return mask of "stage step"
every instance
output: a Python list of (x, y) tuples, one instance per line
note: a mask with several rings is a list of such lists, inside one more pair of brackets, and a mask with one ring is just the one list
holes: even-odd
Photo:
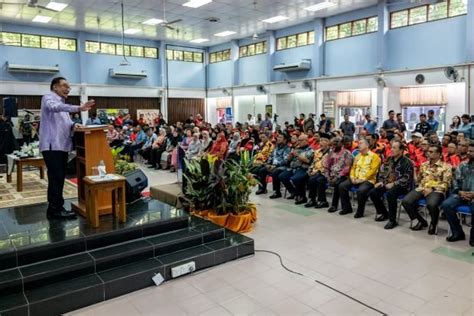
[[(109, 223), (104, 219), (104, 227), (98, 230), (91, 230), (82, 219), (75, 223), (81, 233), (70, 239), (64, 236), (56, 241), (50, 239), (54, 234), (50, 232), (59, 228), (49, 226), (50, 242), (37, 245), (21, 246), (15, 234), (9, 233), (9, 245), (0, 248), (0, 261), (6, 259), (0, 267), (0, 315), (57, 315), (128, 293), (153, 285), (151, 278), (157, 273), (161, 273), (166, 280), (171, 279), (171, 268), (192, 261), (196, 263), (196, 270), (200, 270), (232, 260), (253, 254), (254, 250), (253, 240), (196, 217), (190, 217), (180, 210), (163, 208), (157, 210), (155, 203), (154, 207), (142, 205), (134, 207), (128, 215), (127, 225), (118, 228), (114, 225), (120, 225), (111, 218)], [(28, 232), (30, 237), (40, 235), (43, 230)], [(1, 224), (11, 231), (15, 230), (3, 219)], [(68, 235), (64, 228), (62, 235)], [(66, 227), (71, 223), (63, 223)]]
[(25, 289), (24, 296), (22, 292), (0, 297), (0, 315), (29, 315), (47, 315), (57, 315), (135, 291), (153, 285), (151, 277), (160, 272), (167, 281), (171, 279), (171, 268), (192, 261), (196, 263), (196, 271), (204, 269), (253, 254), (254, 250), (253, 239), (227, 231), (225, 238), (175, 252), (144, 259), (116, 267), (61, 281), (48, 284), (31, 289)]

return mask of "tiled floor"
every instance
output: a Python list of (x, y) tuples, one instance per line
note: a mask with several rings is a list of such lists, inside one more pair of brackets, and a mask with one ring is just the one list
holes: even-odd
[[(409, 230), (406, 215), (402, 215), (401, 226), (391, 231), (385, 231), (382, 224), (373, 221), (374, 210), (369, 204), (365, 218), (356, 220), (350, 215), (329, 214), (324, 210), (307, 210), (282, 199), (270, 200), (266, 197), (252, 196), (252, 200), (258, 204), (259, 220), (253, 232), (247, 235), (255, 239), (256, 249), (266, 249), (280, 253), (287, 267), (306, 275), (302, 277), (286, 272), (281, 266), (277, 257), (266, 253), (257, 253), (254, 257), (229, 263), (215, 268), (168, 282), (158, 287), (149, 288), (71, 313), (73, 315), (286, 315), (381, 315), (377, 312), (313, 281), (318, 280), (363, 302), (387, 314), (397, 315), (474, 315), (474, 261), (467, 241), (448, 245), (444, 240), (447, 233), (447, 222), (441, 221), (438, 237), (429, 236), (426, 231), (414, 232)], [(151, 184), (169, 183), (176, 181), (176, 175), (161, 171), (147, 171)]]

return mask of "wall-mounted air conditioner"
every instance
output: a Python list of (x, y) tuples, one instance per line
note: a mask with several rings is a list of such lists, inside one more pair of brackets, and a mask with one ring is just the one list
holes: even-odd
[(125, 71), (113, 69), (110, 69), (109, 71), (110, 77), (119, 78), (123, 78), (140, 79), (147, 78), (147, 72), (145, 71), (136, 71), (138, 72), (130, 71)]
[(295, 63), (283, 64), (275, 65), (273, 68), (274, 71), (287, 72), (293, 71), (297, 71), (310, 70), (311, 68), (311, 60), (302, 60), (302, 61)]
[(8, 72), (12, 72), (31, 73), (38, 73), (49, 74), (58, 73), (59, 71), (59, 65), (51, 66), (41, 66), (29, 65), (13, 64), (6, 62), (6, 67)]

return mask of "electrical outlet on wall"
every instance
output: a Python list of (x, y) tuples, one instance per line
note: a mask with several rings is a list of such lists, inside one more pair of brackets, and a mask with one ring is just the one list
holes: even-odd
[(171, 272), (172, 278), (176, 278), (180, 276), (194, 272), (196, 268), (194, 260), (190, 262), (186, 263), (179, 266), (178, 266), (171, 268)]

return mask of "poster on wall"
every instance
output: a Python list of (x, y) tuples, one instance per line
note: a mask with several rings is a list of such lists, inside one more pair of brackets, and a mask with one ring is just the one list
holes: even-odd
[(233, 114), (231, 106), (226, 108), (219, 108), (217, 109), (217, 113), (218, 123), (224, 123), (222, 124), (232, 123), (233, 119)]
[(273, 108), (272, 104), (268, 104), (266, 105), (265, 106), (265, 112), (270, 114), (270, 117), (274, 116), (273, 115)]
[(97, 109), (97, 116), (101, 121), (102, 124), (106, 124), (111, 121), (115, 121), (116, 117), (121, 113), (124, 115), (129, 114), (129, 110), (127, 109)]
[(217, 112), (217, 122), (225, 124), (234, 122), (233, 121), (232, 101), (232, 97), (224, 97), (220, 98), (217, 98), (216, 102)]
[(154, 127), (155, 125), (155, 119), (158, 118), (159, 114), (160, 114), (160, 110), (156, 109), (145, 109), (141, 110), (137, 110), (137, 118), (139, 121), (142, 115), (143, 115), (144, 122), (151, 127)]
[(334, 118), (335, 120), (335, 101), (333, 100), (325, 100), (327, 101), (323, 101), (323, 112), (326, 116), (328, 118), (333, 122), (335, 123)]

